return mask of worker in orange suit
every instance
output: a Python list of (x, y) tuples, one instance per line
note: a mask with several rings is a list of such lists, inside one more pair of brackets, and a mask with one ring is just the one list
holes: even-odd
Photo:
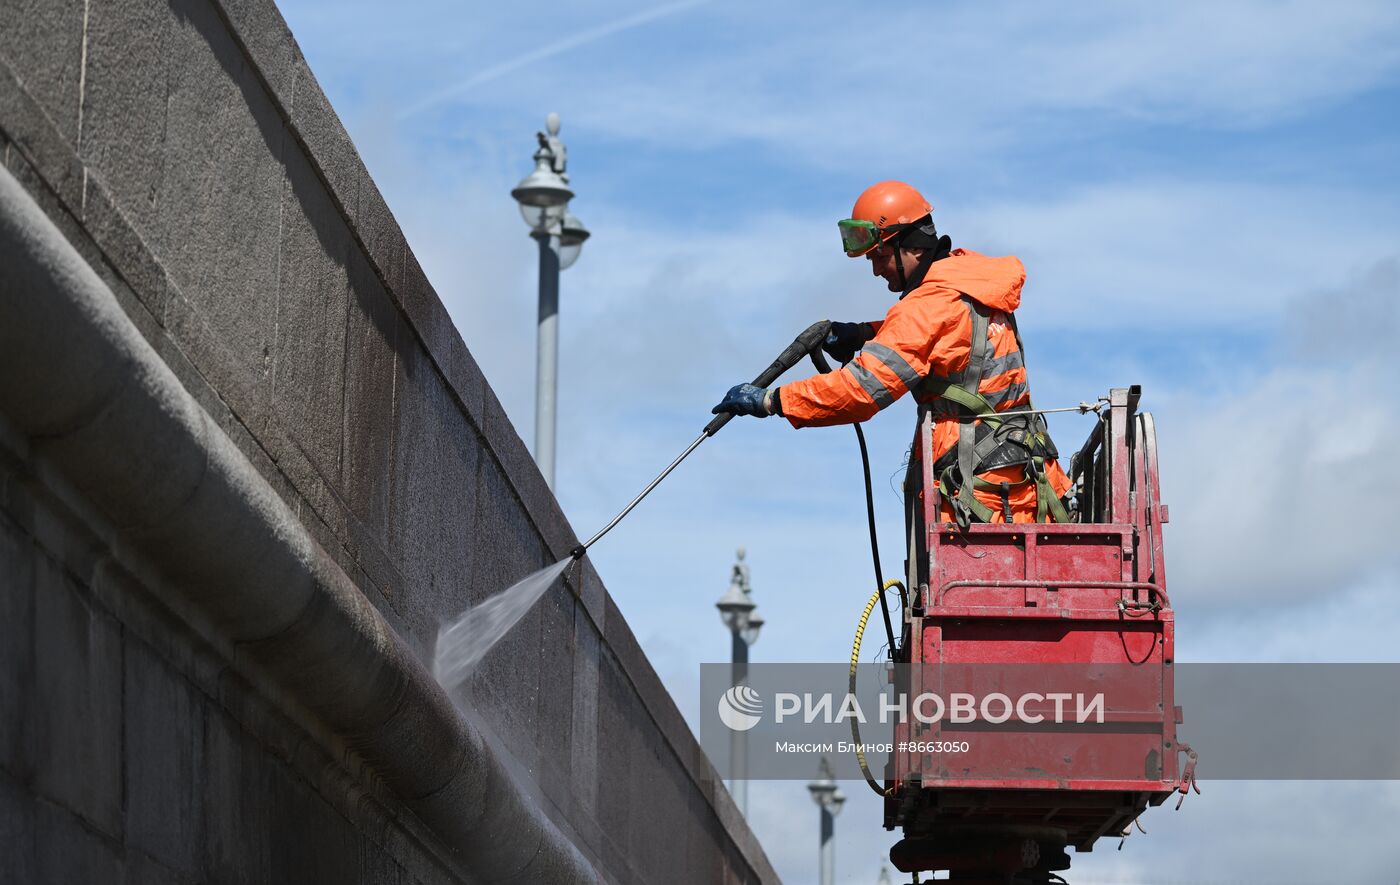
[(746, 383), (733, 387), (714, 411), (757, 416), (784, 415), (795, 428), (864, 422), (909, 391), (934, 420), (933, 448), (934, 472), (942, 493), (944, 521), (971, 522), (1069, 521), (1061, 499), (1072, 484), (1059, 465), (1042, 416), (1034, 413), (1015, 316), (1025, 280), (1025, 268), (1016, 257), (992, 257), (952, 247), (949, 236), (939, 236), (931, 217), (933, 206), (914, 188), (902, 182), (884, 181), (869, 187), (856, 201), (851, 218), (838, 222), (846, 255), (867, 258), (874, 273), (900, 296), (880, 322), (833, 323), (823, 349), (846, 365), (839, 370), (766, 390)]

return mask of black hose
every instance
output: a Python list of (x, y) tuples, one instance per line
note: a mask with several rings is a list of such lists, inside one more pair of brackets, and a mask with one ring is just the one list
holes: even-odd
[[(883, 618), (888, 640), (888, 655), (891, 660), (895, 660), (896, 644), (890, 610), (885, 594), (885, 585), (878, 548), (878, 544), (871, 477), (866, 441), (860, 424), (856, 422), (854, 426), (860, 449), (863, 469), (868, 522), (873, 564), (876, 578), (876, 585), (880, 590), (880, 599)], [(901, 604), (905, 602), (901, 591)]]
[[(886, 630), (888, 643), (888, 655), (892, 661), (895, 657), (897, 645), (894, 633), (890, 609), (885, 594), (885, 585), (879, 553), (868, 450), (860, 422), (853, 425), (858, 440), (862, 463), (870, 541), (877, 588), (879, 595), (884, 625)], [(831, 372), (832, 368), (818, 347), (811, 351), (811, 360), (818, 371), (824, 374)], [(901, 590), (901, 604), (907, 603)]]

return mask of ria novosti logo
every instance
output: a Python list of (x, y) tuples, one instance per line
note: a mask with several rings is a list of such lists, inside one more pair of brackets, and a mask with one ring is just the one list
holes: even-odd
[[(1028, 724), (1105, 722), (1106, 702), (1104, 693), (1065, 692), (1028, 692), (1015, 697), (999, 692), (980, 695), (971, 692), (923, 693), (911, 699), (903, 693), (893, 697), (881, 695), (874, 713), (868, 713), (854, 694), (775, 692), (774, 697), (774, 720), (779, 726), (798, 718), (803, 725), (877, 722), (881, 724), (907, 723), (912, 719), (925, 725), (945, 721), (956, 725), (977, 721), (999, 724), (1014, 720)], [(721, 722), (731, 730), (746, 731), (755, 727), (763, 717), (763, 697), (749, 685), (737, 685), (726, 690), (719, 700), (718, 711)]]
[(763, 710), (762, 698), (754, 689), (746, 685), (739, 685), (729, 688), (721, 697), (718, 704), (718, 712), (721, 722), (730, 729), (736, 731), (747, 731), (757, 725), (761, 718)]

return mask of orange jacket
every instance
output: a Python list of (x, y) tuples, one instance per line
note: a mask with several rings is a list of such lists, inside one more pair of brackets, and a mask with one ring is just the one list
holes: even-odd
[[(1024, 265), (1015, 257), (991, 257), (958, 248), (947, 257), (930, 265), (922, 284), (892, 306), (883, 321), (872, 323), (877, 333), (852, 362), (840, 370), (781, 386), (780, 396), (783, 413), (794, 427), (823, 426), (864, 421), (913, 389), (917, 402), (931, 404), (935, 417), (933, 452), (935, 461), (954, 447), (960, 433), (957, 409), (918, 389), (921, 381), (931, 373), (945, 378), (966, 368), (969, 359), (972, 322), (964, 294), (993, 311), (988, 332), (987, 366), (977, 391), (998, 411), (1025, 408), (1030, 400), (1027, 377), (1014, 331), (1005, 316), (1019, 306), (1025, 278)], [(1013, 487), (1010, 497), (1014, 521), (1034, 521), (1036, 506), (1034, 483)], [(1047, 464), (1050, 480), (1059, 495), (1068, 490), (1070, 481), (1058, 464)], [(1008, 467), (981, 474), (985, 479), (1015, 481), (1022, 477), (1021, 467)], [(1001, 519), (1001, 500), (996, 494), (979, 491), (975, 495)]]

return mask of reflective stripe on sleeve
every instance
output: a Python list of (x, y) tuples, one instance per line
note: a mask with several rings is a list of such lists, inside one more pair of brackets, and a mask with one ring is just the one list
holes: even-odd
[(883, 409), (894, 401), (894, 397), (881, 381), (863, 366), (856, 362), (852, 362), (845, 367), (861, 386), (871, 397), (878, 409)]
[(899, 354), (885, 345), (871, 341), (864, 346), (863, 352), (874, 357), (893, 372), (908, 391), (913, 391), (922, 380), (918, 372)]

